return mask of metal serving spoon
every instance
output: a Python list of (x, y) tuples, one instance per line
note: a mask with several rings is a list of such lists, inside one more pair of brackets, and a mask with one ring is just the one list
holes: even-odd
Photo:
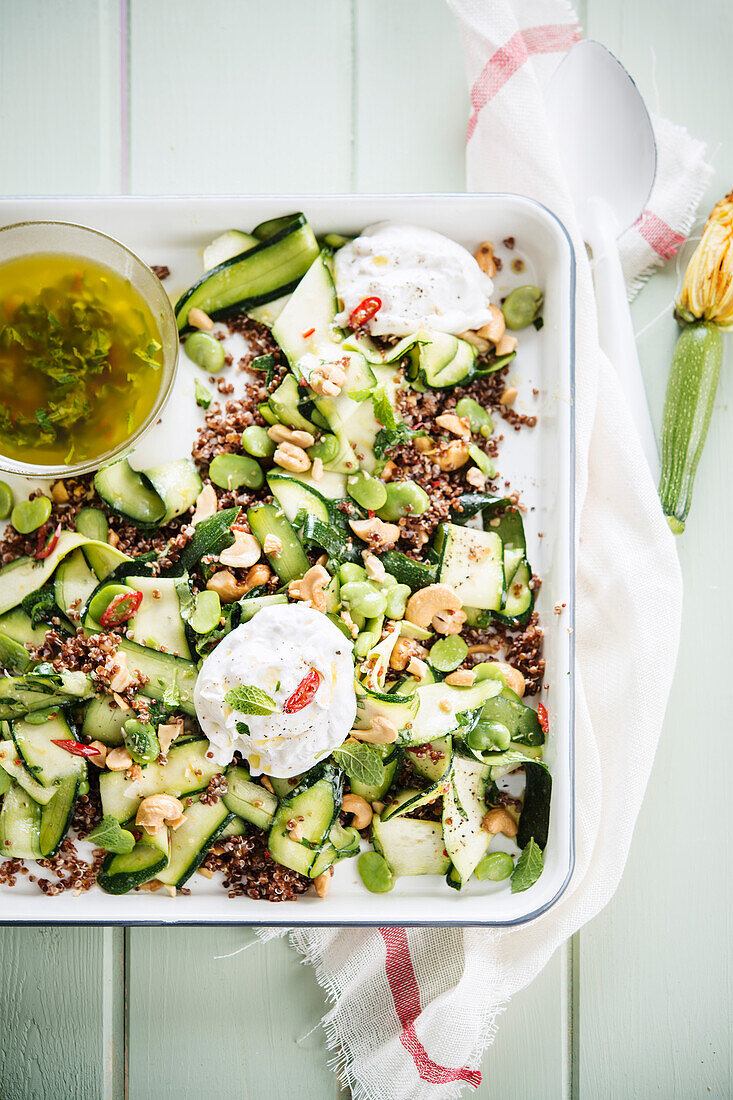
[(656, 173), (656, 146), (650, 118), (638, 89), (618, 60), (598, 42), (587, 39), (576, 44), (559, 66), (550, 83), (547, 96), (547, 108), (583, 235), (592, 253), (592, 267), (597, 301), (600, 344), (619, 374), (653, 477), (658, 477), (659, 465), (657, 447), (637, 352), (617, 243), (618, 237), (639, 218), (649, 197)]

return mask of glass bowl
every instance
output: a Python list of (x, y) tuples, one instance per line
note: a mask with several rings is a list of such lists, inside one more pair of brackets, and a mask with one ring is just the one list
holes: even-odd
[(86, 474), (122, 456), (147, 433), (159, 417), (173, 389), (178, 362), (179, 340), (173, 308), (160, 281), (148, 265), (122, 243), (108, 235), (92, 228), (69, 222), (45, 221), (28, 221), (0, 227), (0, 265), (32, 254), (45, 253), (71, 255), (107, 267), (129, 282), (145, 301), (159, 328), (163, 362), (156, 400), (147, 417), (132, 434), (107, 452), (77, 463), (48, 465), (19, 461), (2, 454), (0, 440), (0, 471), (42, 479)]

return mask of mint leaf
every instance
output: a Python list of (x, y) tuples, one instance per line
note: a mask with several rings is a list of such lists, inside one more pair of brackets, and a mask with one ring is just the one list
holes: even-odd
[(382, 427), (376, 436), (373, 448), (374, 456), (378, 459), (383, 458), (386, 452), (396, 446), (408, 443), (417, 435), (425, 435), (423, 431), (414, 432), (402, 421), (393, 428)]
[(358, 782), (368, 786), (377, 786), (383, 781), (385, 768), (382, 758), (378, 751), (366, 742), (348, 741), (332, 754), (334, 761), (343, 768), (350, 780)]
[(398, 424), (394, 411), (383, 383), (380, 383), (371, 393), (375, 419), (386, 429), (390, 431), (394, 431), (398, 428)]
[(355, 390), (347, 391), (347, 395), (353, 400), (357, 402), (363, 402), (369, 399), (372, 395), (372, 389), (363, 389), (361, 390)]
[(195, 381), (195, 396), (196, 404), (202, 408), (208, 409), (211, 404), (213, 397), (212, 393), (197, 379)]
[(91, 843), (110, 852), (124, 854), (131, 852), (135, 844), (135, 840), (133, 834), (127, 830), (122, 828), (116, 818), (109, 814), (105, 814), (101, 822), (85, 838)]
[(511, 893), (521, 892), (531, 887), (539, 878), (543, 869), (543, 852), (533, 838), (530, 838), (529, 842), (522, 851), (518, 859), (511, 877)]
[(237, 733), (241, 736), (250, 736), (250, 731), (249, 727), (246, 722), (237, 721), (236, 726)]
[(270, 695), (258, 687), (251, 685), (239, 685), (226, 693), (224, 697), (226, 703), (239, 713), (255, 715), (268, 715), (274, 713), (276, 706), (275, 702)]

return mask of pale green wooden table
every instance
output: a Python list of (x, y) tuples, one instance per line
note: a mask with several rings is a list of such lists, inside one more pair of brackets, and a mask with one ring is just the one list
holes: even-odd
[[(463, 145), (467, 103), (458, 35), (440, 0), (0, 0), (0, 190), (6, 194), (459, 190), (464, 186)], [(727, 569), (733, 532), (732, 376), (725, 372), (688, 530), (679, 544), (686, 582), (685, 633), (664, 735), (623, 883), (608, 909), (556, 956), (536, 982), (510, 1005), (484, 1066), (484, 1081), (476, 1096), (530, 1100), (730, 1097), (733, 1092), (730, 781), (726, 762), (733, 700)], [(221, 1100), (325, 1100), (339, 1096), (320, 1029), (304, 1038), (322, 1012), (322, 997), (312, 975), (280, 941), (218, 962), (253, 936), (230, 929), (0, 929), (1, 1100), (100, 1100), (128, 1095), (134, 1100), (208, 1096)], [(586, 0), (579, 14), (589, 34), (604, 41), (632, 71), (652, 110), (661, 110), (716, 146), (717, 175), (704, 206), (733, 185), (733, 146), (730, 142), (733, 30), (728, 0)], [(675, 329), (666, 312), (677, 279), (672, 265), (646, 288), (633, 308), (643, 365), (657, 422)]]

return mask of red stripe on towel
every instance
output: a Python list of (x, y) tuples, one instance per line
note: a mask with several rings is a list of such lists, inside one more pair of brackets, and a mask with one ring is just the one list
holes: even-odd
[(647, 242), (661, 257), (668, 259), (675, 255), (685, 238), (674, 230), (653, 212), (647, 209), (642, 212), (634, 227)]
[(469, 141), (475, 129), (480, 111), (532, 55), (568, 51), (574, 43), (581, 39), (580, 26), (569, 24), (535, 26), (517, 32), (490, 57), (473, 86), (470, 95), (473, 112), (469, 121), (466, 140)]
[(386, 973), (398, 1018), (403, 1029), (399, 1037), (404, 1048), (411, 1055), (421, 1079), (431, 1083), (442, 1084), (459, 1080), (464, 1081), (477, 1088), (481, 1082), (481, 1072), (466, 1068), (448, 1068), (435, 1063), (429, 1056), (416, 1034), (414, 1022), (421, 1012), (419, 991), (411, 959), (406, 933), (403, 928), (379, 928), (386, 947)]

